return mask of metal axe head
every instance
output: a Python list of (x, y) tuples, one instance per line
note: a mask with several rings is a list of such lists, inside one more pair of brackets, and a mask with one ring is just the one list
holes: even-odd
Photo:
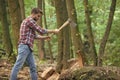
[(69, 18), (68, 20), (71, 27), (76, 27), (78, 25), (73, 21), (71, 21), (73, 20)]

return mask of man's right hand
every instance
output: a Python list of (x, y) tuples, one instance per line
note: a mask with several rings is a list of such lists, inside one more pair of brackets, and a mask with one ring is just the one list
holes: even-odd
[(53, 33), (59, 33), (59, 29), (55, 29)]

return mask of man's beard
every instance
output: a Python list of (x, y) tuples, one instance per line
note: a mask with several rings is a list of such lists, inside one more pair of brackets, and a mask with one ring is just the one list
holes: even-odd
[(36, 18), (32, 18), (36, 21), (38, 20)]

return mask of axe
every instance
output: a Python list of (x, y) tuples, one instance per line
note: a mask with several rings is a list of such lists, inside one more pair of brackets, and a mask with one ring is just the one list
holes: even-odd
[[(60, 31), (69, 24), (70, 24), (71, 27), (76, 27), (77, 24), (74, 22), (69, 18), (68, 19), (68, 20), (64, 22), (62, 26), (60, 26), (58, 30)], [(54, 33), (50, 35), (50, 38), (53, 34), (54, 35)]]

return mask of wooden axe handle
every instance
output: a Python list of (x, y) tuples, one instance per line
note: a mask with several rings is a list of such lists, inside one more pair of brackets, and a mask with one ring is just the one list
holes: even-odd
[[(64, 23), (62, 26), (60, 26), (58, 30), (60, 31), (62, 29), (66, 26), (71, 22), (71, 19), (69, 19), (65, 22)], [(54, 35), (54, 33), (50, 35), (50, 37)]]
[(59, 30), (58, 28), (59, 31), (70, 23), (71, 21), (69, 18), (62, 26), (60, 26)]

